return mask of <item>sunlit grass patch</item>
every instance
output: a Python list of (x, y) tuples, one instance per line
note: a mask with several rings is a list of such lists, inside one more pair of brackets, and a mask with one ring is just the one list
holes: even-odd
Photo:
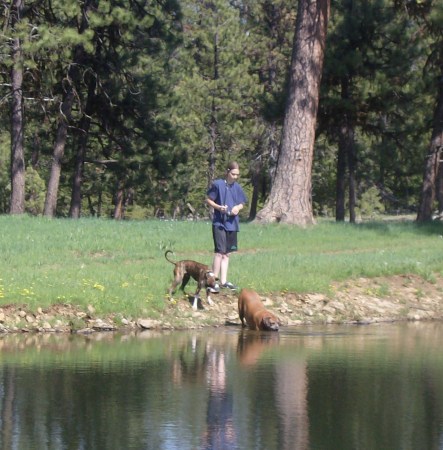
[[(143, 313), (158, 314), (169, 303), (165, 296), (172, 279), (173, 265), (164, 259), (165, 250), (172, 250), (174, 259), (193, 259), (211, 265), (213, 256), (211, 226), (209, 222), (121, 221), (90, 219), (72, 220), (1, 216), (0, 257), (0, 304), (24, 303), (34, 309), (64, 302), (85, 309), (90, 305), (99, 313), (118, 313), (133, 316)], [(355, 225), (320, 221), (318, 225), (306, 229), (284, 225), (260, 225), (243, 223), (238, 237), (240, 250), (230, 257), (229, 279), (241, 287), (250, 287), (262, 293), (295, 292), (317, 292), (330, 295), (332, 283), (349, 279), (406, 274), (416, 274), (431, 282), (443, 274), (443, 226), (439, 224), (420, 226), (414, 223), (385, 222)], [(190, 293), (196, 285), (192, 279), (187, 288)]]

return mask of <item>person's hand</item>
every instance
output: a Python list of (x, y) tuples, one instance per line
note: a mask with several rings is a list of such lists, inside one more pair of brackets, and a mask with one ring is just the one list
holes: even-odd
[(231, 211), (231, 215), (235, 216), (236, 214), (237, 216), (241, 208), (237, 205), (233, 207)]
[(222, 205), (220, 208), (220, 212), (225, 213), (226, 213), (228, 209), (227, 205)]

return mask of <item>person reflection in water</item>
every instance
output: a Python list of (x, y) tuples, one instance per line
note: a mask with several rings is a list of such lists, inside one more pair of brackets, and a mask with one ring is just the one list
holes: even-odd
[(224, 353), (219, 350), (214, 348), (207, 351), (208, 360), (207, 373), (207, 381), (209, 392), (207, 411), (207, 428), (203, 436), (201, 449), (209, 450), (234, 448), (236, 441), (236, 434), (233, 419), (233, 398), (232, 393), (227, 390), (227, 374)]

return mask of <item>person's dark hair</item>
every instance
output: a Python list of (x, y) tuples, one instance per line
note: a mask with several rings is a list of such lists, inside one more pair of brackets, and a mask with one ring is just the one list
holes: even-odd
[(235, 161), (231, 161), (230, 163), (229, 161), (227, 168), (227, 172), (231, 172), (230, 171), (235, 169), (239, 170), (239, 164)]

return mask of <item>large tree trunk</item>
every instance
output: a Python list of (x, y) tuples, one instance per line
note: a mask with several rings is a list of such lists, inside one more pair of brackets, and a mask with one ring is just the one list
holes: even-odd
[[(25, 210), (25, 173), (24, 150), (24, 125), (23, 102), (23, 93), (22, 89), (23, 79), (23, 71), (22, 52), (20, 39), (17, 37), (12, 40), (12, 56), (13, 66), (11, 70), (12, 98), (11, 129), (11, 187), (10, 214), (22, 214)], [(12, 7), (12, 29), (20, 21), (22, 11), (24, 7), (24, 0), (14, 0)]]
[(417, 217), (417, 222), (423, 222), (431, 220), (435, 197), (436, 183), (437, 174), (440, 162), (441, 152), (443, 145), (443, 69), (439, 81), (438, 98), (436, 108), (434, 114), (433, 129), (429, 153), (426, 158), (421, 194)]
[(268, 201), (263, 209), (258, 214), (256, 220), (260, 222), (281, 222), (303, 226), (315, 223), (313, 215), (311, 191), (313, 154), (320, 83), (322, 73), (326, 35), (330, 6), (330, 0), (299, 0), (291, 66), (289, 93), (285, 114), (280, 153), (275, 178)]

